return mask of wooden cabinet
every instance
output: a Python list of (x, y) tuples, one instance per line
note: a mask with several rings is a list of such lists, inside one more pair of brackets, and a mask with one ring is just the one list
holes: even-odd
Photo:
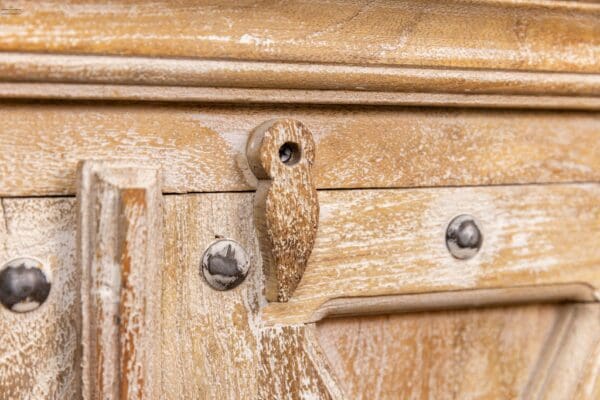
[[(600, 389), (600, 4), (583, 1), (293, 1), (279, 3), (244, 1), (157, 2), (19, 1), (0, 6), (0, 301), (0, 399), (599, 399)], [(449, 228), (459, 215), (470, 224), (463, 233)]]

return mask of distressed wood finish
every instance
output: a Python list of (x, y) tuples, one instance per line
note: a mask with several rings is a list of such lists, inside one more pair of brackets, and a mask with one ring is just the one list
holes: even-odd
[[(579, 284), (580, 297), (591, 299), (598, 297), (600, 252), (597, 245), (600, 240), (600, 184), (565, 184), (501, 187), (416, 189), (412, 190), (324, 191), (319, 193), (321, 212), (319, 229), (315, 246), (301, 282), (288, 303), (270, 303), (263, 311), (263, 318), (269, 323), (297, 323), (313, 321), (324, 315), (317, 311), (330, 300), (372, 296), (403, 295), (462, 290), (524, 287), (521, 299), (531, 296), (539, 300), (534, 287), (543, 291), (545, 285)], [(484, 238), (482, 247), (477, 256), (469, 260), (457, 260), (449, 254), (444, 239), (447, 225), (456, 215), (469, 213), (480, 221)], [(452, 305), (452, 296), (448, 296), (446, 303)], [(394, 308), (389, 304), (387, 312)]]
[(3, 122), (0, 137), (0, 148), (9, 150), (0, 153), (0, 194), (6, 196), (74, 194), (76, 164), (79, 159), (129, 159), (133, 161), (152, 159), (163, 168), (163, 191), (170, 192), (244, 191), (256, 189), (256, 179), (248, 169), (245, 148), (250, 132), (262, 122), (275, 118), (293, 118), (302, 122), (314, 135), (317, 156), (314, 169), (315, 184), (319, 188), (359, 188), (481, 185), (588, 181), (600, 181), (600, 116), (596, 113), (572, 112), (539, 112), (397, 108), (321, 107), (236, 107), (148, 106), (85, 104), (35, 104), (4, 103), (0, 107), (0, 116)]
[(323, 320), (317, 326), (317, 336), (324, 352), (328, 357), (348, 398), (357, 399), (482, 399), (596, 399), (600, 388), (600, 375), (598, 369), (600, 361), (600, 307), (596, 305), (530, 305), (505, 308), (495, 308)]
[[(165, 197), (165, 252), (161, 308), (162, 318), (152, 332), (160, 332), (160, 379), (161, 391), (166, 399), (193, 398), (274, 398), (291, 389), (290, 397), (359, 398), (363, 390), (381, 393), (401, 387), (419, 394), (424, 386), (407, 387), (409, 381), (391, 377), (400, 371), (422, 372), (414, 367), (419, 358), (434, 353), (426, 367), (435, 382), (448, 382), (464, 372), (453, 364), (467, 365), (468, 377), (449, 387), (476, 393), (499, 391), (509, 394), (523, 392), (523, 378), (519, 374), (535, 362), (540, 366), (528, 376), (527, 393), (544, 394), (551, 398), (552, 391), (576, 398), (595, 398), (598, 388), (598, 315), (582, 309), (559, 320), (552, 306), (529, 306), (520, 311), (483, 309), (466, 313), (451, 311), (426, 314), (374, 318), (379, 320), (404, 321), (399, 327), (377, 323), (347, 322), (350, 327), (330, 326), (341, 337), (358, 324), (362, 333), (356, 340), (366, 340), (362, 356), (370, 355), (367, 365), (374, 365), (379, 354), (388, 356), (387, 367), (381, 371), (381, 385), (370, 386), (377, 374), (372, 373), (353, 379), (353, 371), (340, 372), (340, 359), (332, 355), (334, 344), (341, 340), (324, 341), (323, 328), (337, 320), (326, 321), (315, 331), (311, 325), (269, 327), (261, 287), (261, 259), (252, 218), (254, 193), (175, 195)], [(22, 248), (40, 258), (54, 260), (53, 290), (46, 304), (31, 314), (16, 314), (0, 309), (0, 324), (6, 324), (2, 332), (45, 332), (37, 351), (20, 354), (9, 351), (21, 336), (1, 334), (3, 360), (0, 364), (2, 389), (16, 399), (53, 397), (78, 399), (81, 379), (79, 369), (79, 273), (75, 267), (76, 208), (74, 199), (4, 199), (4, 212), (10, 234), (6, 235), (7, 257), (22, 255)], [(565, 235), (554, 250), (560, 257), (572, 257), (569, 249), (576, 242), (579, 249), (587, 249), (589, 244), (583, 234), (593, 229), (585, 221), (597, 214), (585, 192), (597, 195), (596, 185), (553, 185), (549, 187), (514, 187), (353, 192), (371, 194), (384, 193), (414, 196), (414, 192), (461, 191), (499, 191), (497, 197), (518, 205), (528, 198), (513, 214), (503, 216), (498, 207), (490, 218), (499, 225), (515, 215), (535, 229), (535, 235), (545, 235), (552, 224), (543, 210), (559, 217), (581, 212), (576, 238)], [(232, 291), (218, 292), (206, 285), (200, 274), (201, 254), (217, 235), (238, 240), (251, 257), (252, 265), (246, 281)], [(398, 332), (404, 340), (386, 341), (388, 347), (383, 349), (379, 334), (370, 332), (372, 324), (387, 329), (377, 332)], [(533, 274), (539, 273), (532, 255), (517, 255), (518, 248), (513, 247), (505, 257), (524, 257), (527, 262), (518, 265)], [(23, 357), (36, 359), (24, 371), (15, 360)], [(577, 299), (578, 287), (564, 291), (565, 298)], [(393, 351), (404, 343), (422, 352)], [(457, 346), (462, 353), (443, 354), (445, 346)], [(325, 197), (354, 193), (320, 192), (322, 205)], [(516, 229), (513, 224), (503, 227), (507, 240)], [(358, 311), (362, 313), (391, 312), (393, 308)], [(528, 240), (533, 250), (541, 243), (532, 235)], [(423, 224), (420, 230), (444, 229), (442, 222), (438, 228)], [(56, 306), (61, 308), (42, 320), (38, 319)], [(390, 359), (402, 355), (404, 364), (394, 364)], [(422, 253), (438, 263), (437, 253)], [(573, 220), (567, 219), (562, 229), (571, 229)], [(344, 390), (357, 390), (355, 397), (339, 391)], [(532, 210), (527, 205), (538, 201), (540, 208)], [(490, 251), (489, 235), (482, 251)], [(325, 201), (323, 210), (331, 210), (331, 202)], [(438, 393), (439, 386), (430, 386), (430, 393)], [(463, 305), (467, 306), (479, 300), (476, 296)], [(402, 282), (406, 276), (399, 274), (395, 281)], [(396, 202), (379, 202), (389, 208)], [(571, 261), (584, 264), (582, 256)], [(484, 371), (489, 379), (477, 379)], [(28, 315), (32, 318), (25, 323), (21, 318)], [(396, 234), (384, 227), (381, 232)], [(548, 357), (537, 359), (541, 351)], [(481, 366), (487, 358), (493, 363)], [(491, 228), (484, 219), (484, 229)], [(415, 257), (404, 253), (398, 257)], [(573, 271), (565, 267), (564, 275)]]
[(575, 97), (559, 96), (508, 95), (396, 92), (362, 92), (333, 90), (255, 89), (194, 87), (97, 84), (70, 84), (56, 83), (0, 82), (0, 97), (7, 99), (84, 100), (153, 102), (205, 103), (262, 104), (280, 104), (286, 106), (292, 104), (341, 105), (428, 106), (489, 108), (540, 109), (587, 110), (600, 111), (600, 97), (579, 96)]
[(140, 0), (99, 5), (91, 1), (54, 1), (31, 2), (13, 0), (2, 7), (14, 10), (0, 15), (0, 50), (44, 52), (216, 58), (260, 61), (431, 66), (441, 67), (545, 71), (600, 72), (600, 7), (595, 3), (581, 2), (533, 0), (529, 1), (484, 1), (474, 2), (431, 0), (389, 1), (360, 1), (324, 2), (317, 0), (295, 0), (282, 3), (268, 3), (213, 1), (144, 2)]
[(265, 275), (265, 292), (268, 300), (286, 302), (293, 293), (301, 279), (314, 244), (318, 225), (319, 205), (312, 171), (315, 160), (315, 145), (312, 134), (301, 122), (288, 119), (266, 121), (251, 132), (246, 149), (250, 169), (259, 180), (255, 198), (255, 213), (254, 218), (258, 231)]
[[(340, 399), (340, 392), (320, 353), (310, 326), (266, 328), (260, 319), (260, 310), (266, 302), (263, 293), (262, 263), (253, 221), (253, 196), (249, 194), (202, 194), (202, 195), (166, 196), (166, 256), (162, 294), (162, 365), (169, 367), (162, 368), (163, 394), (166, 399), (197, 398), (239, 399), (307, 398)], [(250, 256), (251, 265), (247, 278), (241, 285), (230, 291), (217, 291), (208, 286), (200, 276), (200, 264), (203, 252), (216, 237), (225, 237), (238, 241)]]
[(75, 241), (76, 208), (72, 199), (54, 198), (50, 199), (0, 199), (0, 264), (16, 257), (25, 256), (38, 258), (51, 274), (51, 291), (46, 301), (39, 309), (26, 313), (13, 313), (0, 305), (0, 398), (20, 400), (55, 399), (79, 399), (81, 388), (81, 352), (80, 271), (77, 265), (74, 249)]
[(162, 259), (162, 198), (158, 169), (127, 164), (92, 162), (83, 162), (80, 168), (78, 196), (79, 206), (79, 258), (82, 271), (83, 347), (83, 398), (87, 400), (98, 399), (145, 399), (158, 397), (160, 388), (159, 346), (160, 342), (160, 290)]
[(600, 97), (600, 75), (562, 72), (545, 72), (490, 70), (372, 66), (218, 60), (200, 60), (132, 57), (96, 56), (18, 53), (0, 53), (0, 81), (26, 82), (108, 84), (226, 88), (317, 90), (342, 90), (356, 92), (404, 92), (505, 95), (585, 96)]
[(597, 399), (600, 394), (600, 306), (596, 305), (578, 306), (567, 306), (559, 316), (545, 344), (544, 351), (539, 360), (535, 372), (530, 378), (523, 398), (564, 399)]

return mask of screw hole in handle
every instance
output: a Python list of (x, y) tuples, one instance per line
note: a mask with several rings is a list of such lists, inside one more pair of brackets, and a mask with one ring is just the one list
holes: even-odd
[(292, 166), (296, 164), (300, 161), (302, 155), (300, 147), (297, 143), (291, 142), (285, 142), (279, 149), (279, 157), (282, 163), (288, 166)]

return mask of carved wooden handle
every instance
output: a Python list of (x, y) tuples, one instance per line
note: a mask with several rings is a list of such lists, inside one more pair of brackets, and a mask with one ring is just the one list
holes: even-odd
[(255, 216), (265, 268), (266, 284), (266, 296), (269, 301), (286, 302), (297, 287), (305, 269), (314, 244), (318, 225), (319, 209), (317, 194), (311, 170), (315, 160), (315, 145), (310, 131), (302, 123), (290, 119), (270, 120), (254, 129), (247, 144), (247, 156), (251, 170), (259, 180), (255, 202)]

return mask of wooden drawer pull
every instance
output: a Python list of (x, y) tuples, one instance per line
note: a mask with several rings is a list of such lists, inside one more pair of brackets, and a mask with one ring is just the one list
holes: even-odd
[(247, 144), (247, 156), (251, 170), (259, 180), (255, 200), (255, 219), (259, 234), (259, 239), (266, 277), (266, 296), (269, 301), (287, 302), (299, 283), (305, 269), (315, 241), (319, 216), (319, 206), (312, 171), (315, 158), (315, 144), (311, 132), (300, 122), (289, 119), (267, 121), (253, 130)]

